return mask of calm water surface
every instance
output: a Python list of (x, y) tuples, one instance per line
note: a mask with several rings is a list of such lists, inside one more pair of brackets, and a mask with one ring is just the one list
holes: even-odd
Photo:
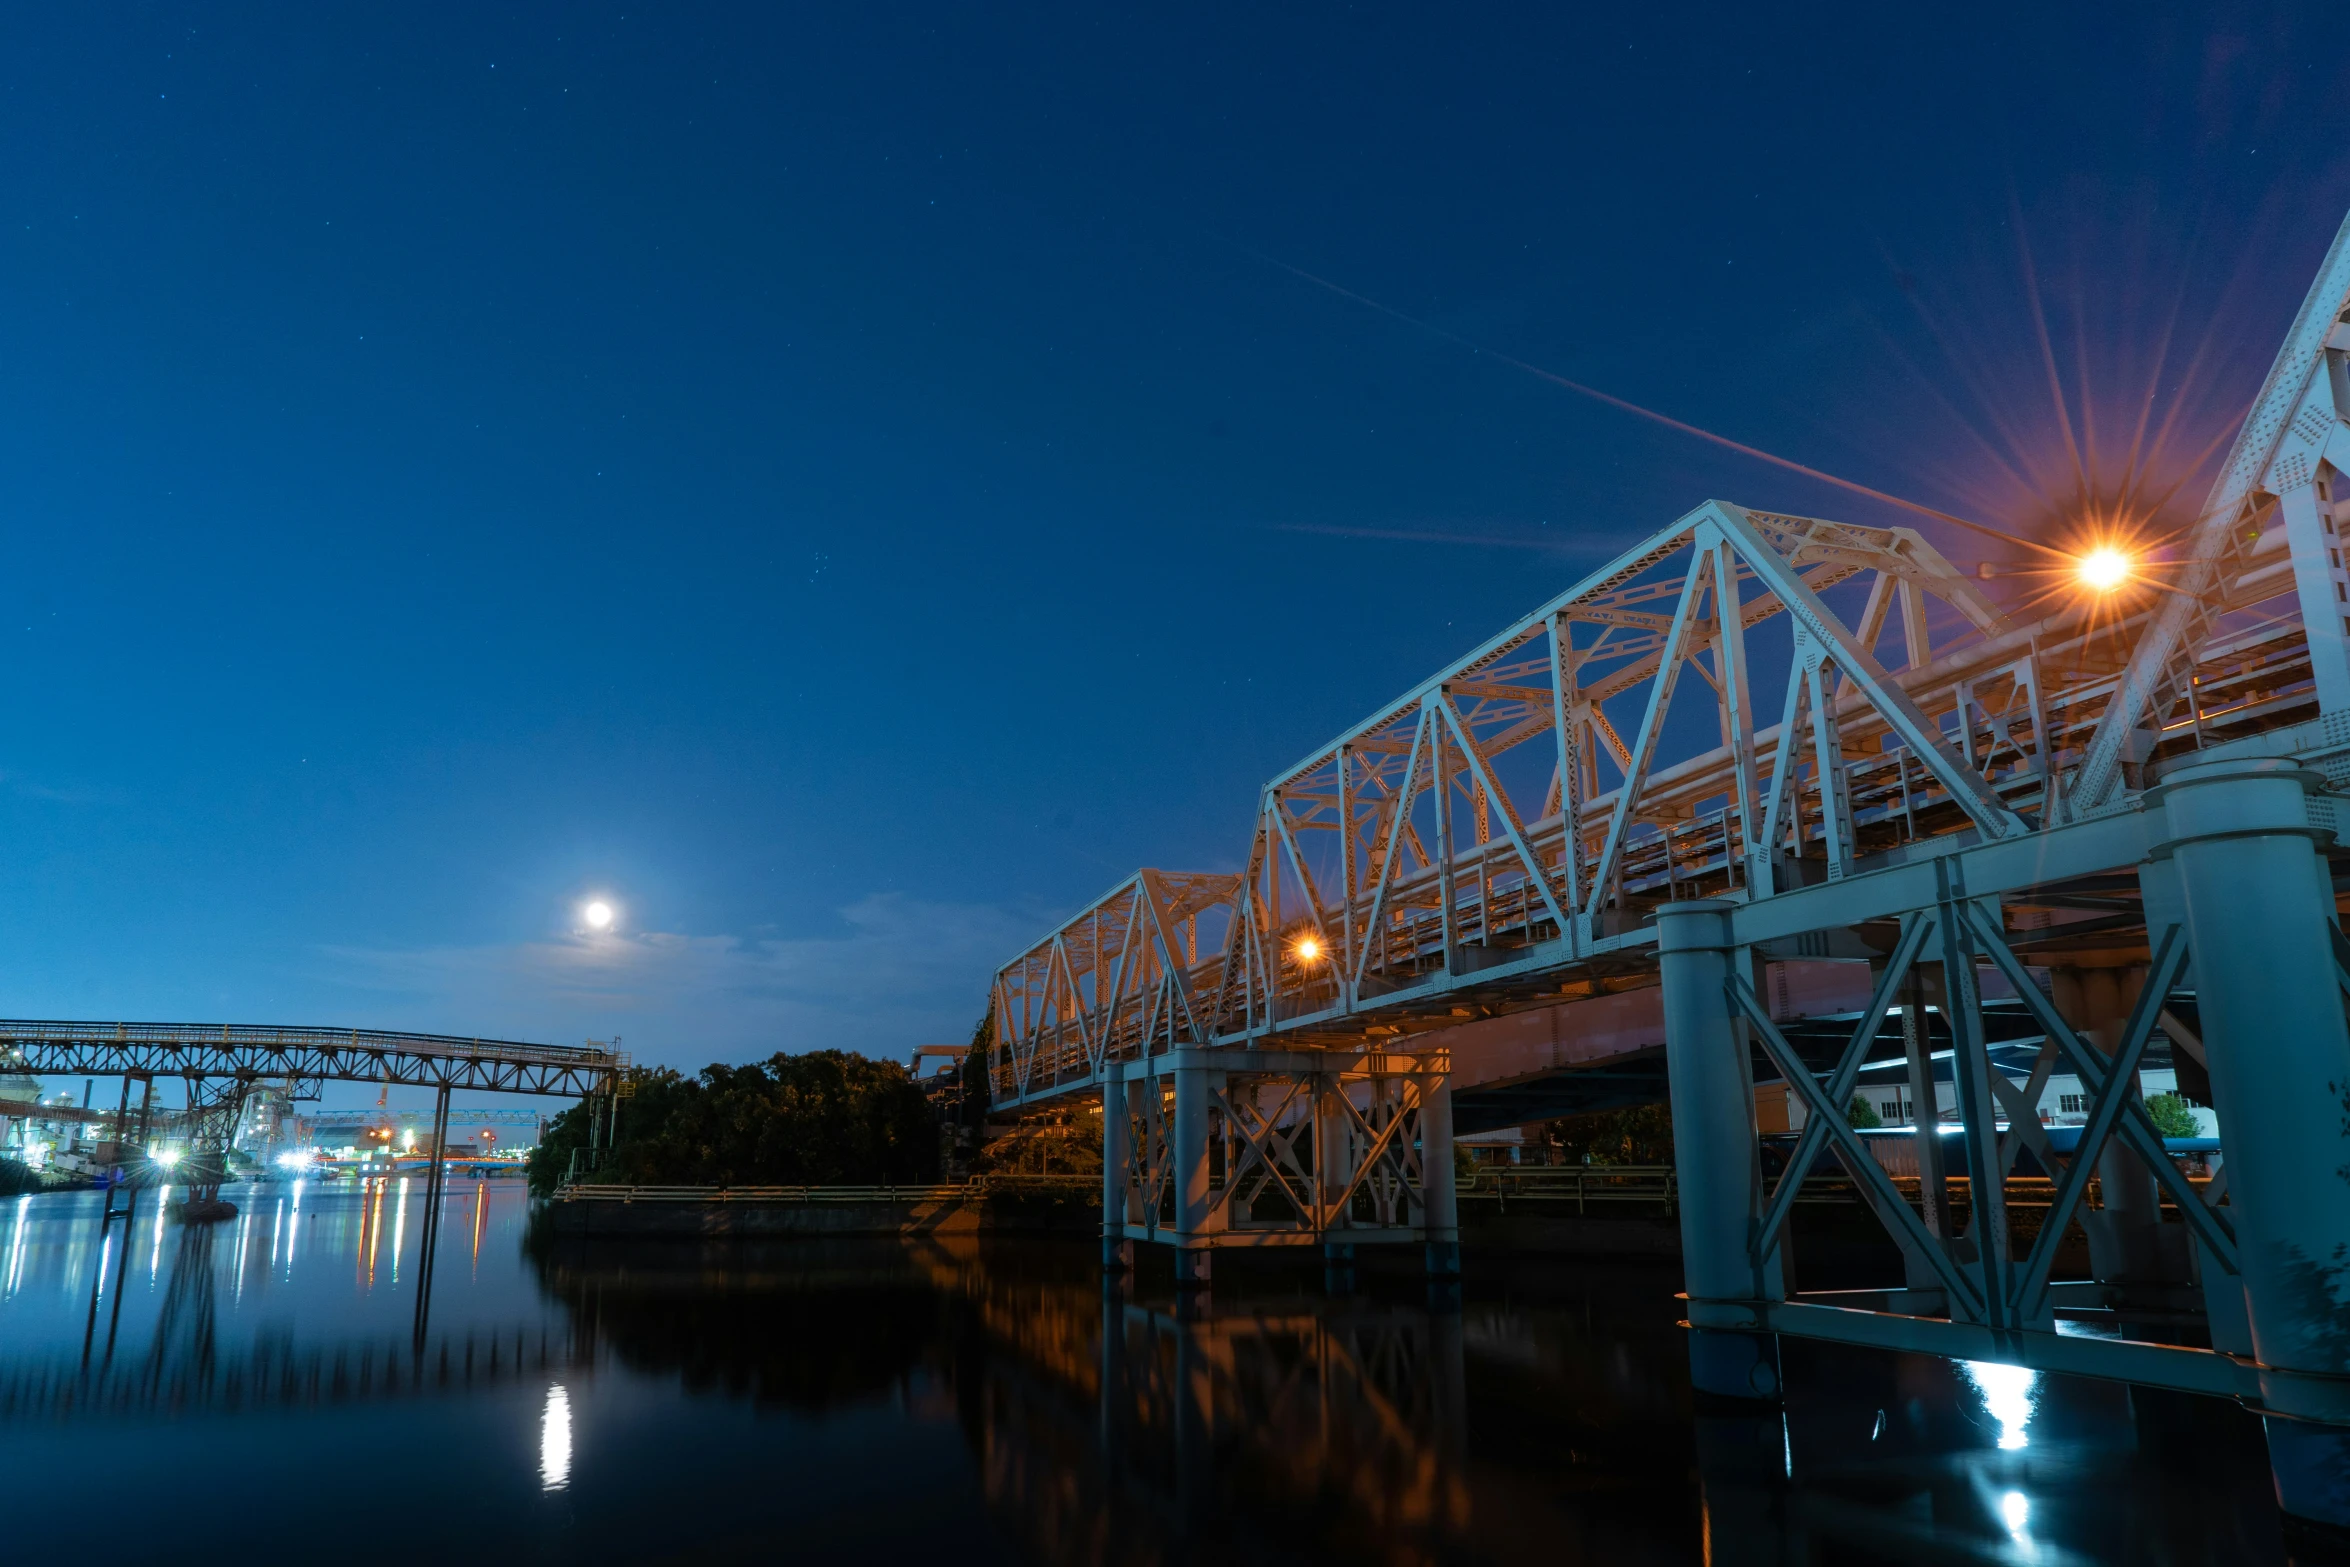
[(1745, 1563), (1916, 1561), (2236, 1563), (2284, 1560), (2257, 1424), (2232, 1406), (1989, 1367), (1788, 1344), (1785, 1415), (1693, 1410), (1667, 1271), (1612, 1265), (1478, 1266), (1457, 1309), (1436, 1310), (1408, 1276), (1333, 1300), (1315, 1275), (1268, 1266), (1220, 1282), (1211, 1307), (1179, 1316), (1163, 1283), (1105, 1296), (1084, 1246), (837, 1243), (715, 1249), (543, 1243), (515, 1183), (451, 1188), (422, 1350), (415, 1337), (422, 1182), (359, 1188), (285, 1184), (231, 1188), (240, 1219), (194, 1232), (155, 1221), (151, 1195), (133, 1231), (101, 1232), (95, 1193), (0, 1202), (0, 1474), (10, 1560), (65, 1559), (105, 1536), (140, 1557), (178, 1562), (383, 1553), (526, 1561), (1352, 1562)]

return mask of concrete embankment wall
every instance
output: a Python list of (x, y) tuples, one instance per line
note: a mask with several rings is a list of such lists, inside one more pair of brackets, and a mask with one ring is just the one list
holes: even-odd
[[(784, 1237), (791, 1236), (1020, 1234), (1094, 1238), (1099, 1232), (1099, 1208), (1081, 1203), (1048, 1203), (966, 1198), (904, 1202), (868, 1201), (658, 1201), (581, 1198), (553, 1200), (547, 1209), (556, 1234), (625, 1237)], [(1500, 1252), (1536, 1251), (1588, 1256), (1671, 1257), (1678, 1255), (1678, 1229), (1670, 1217), (1591, 1217), (1530, 1211), (1530, 1203), (1502, 1213), (1496, 1204), (1471, 1198), (1462, 1200), (1464, 1239), (1472, 1246)]]
[[(961, 1197), (918, 1201), (627, 1201), (609, 1198), (557, 1199), (546, 1207), (555, 1234), (584, 1237), (701, 1239), (932, 1235), (1057, 1237), (1088, 1244), (1099, 1235), (1099, 1209), (1083, 1202)], [(1577, 1215), (1559, 1204), (1465, 1194), (1460, 1202), (1464, 1251), (1469, 1255), (1675, 1260), (1679, 1255), (1678, 1221), (1661, 1211)], [(1800, 1207), (1795, 1219), (1790, 1261), (1803, 1289), (1881, 1282), (1899, 1274), (1899, 1255), (1862, 1206), (1856, 1204)], [(2087, 1259), (2076, 1238), (2060, 1257), (2060, 1264)]]
[(591, 1198), (554, 1200), (548, 1204), (548, 1218), (556, 1234), (588, 1236), (749, 1237), (950, 1234), (1034, 1234), (1099, 1235), (1098, 1210), (1077, 1204), (1028, 1203), (972, 1198), (917, 1201), (632, 1201)]

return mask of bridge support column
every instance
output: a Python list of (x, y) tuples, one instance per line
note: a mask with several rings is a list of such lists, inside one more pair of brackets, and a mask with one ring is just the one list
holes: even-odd
[[(2184, 1283), (2186, 1276), (2186, 1232), (2183, 1226), (2163, 1227), (2154, 1175), (2120, 1139), (2112, 1139), (2099, 1155), (2097, 1168), (2103, 1203), (2101, 1211), (2083, 1210), (2079, 1216), (2089, 1241), (2093, 1276), (2099, 1281), (2128, 1289)], [(2052, 997), (2060, 1017), (2107, 1058), (2115, 1053), (2146, 976), (2143, 965), (2092, 967), (2059, 964), (2052, 969)]]
[(1353, 1116), (1340, 1077), (1324, 1073), (1316, 1078), (1314, 1145), (1317, 1220), (1322, 1236), (1325, 1291), (1333, 1295), (1351, 1294), (1356, 1286), (1356, 1245), (1344, 1236), (1350, 1221), (1350, 1191), (1354, 1176)]
[(1708, 1319), (1744, 1319), (1743, 1307), (1718, 1312), (1717, 1304), (1782, 1298), (1776, 1253), (1765, 1268), (1755, 1267), (1749, 1243), (1762, 1213), (1760, 1150), (1754, 1118), (1750, 1053), (1743, 1027), (1733, 1018), (1726, 985), (1739, 954), (1731, 930), (1732, 905), (1718, 899), (1666, 904), (1657, 912), (1667, 1060), (1694, 1387), (1706, 1393), (1749, 1399), (1775, 1399), (1780, 1389), (1776, 1336), (1722, 1330)]
[(414, 1341), (417, 1352), (422, 1354), (427, 1334), (437, 1243), (445, 1194), (444, 1179), (447, 1162), (446, 1137), (450, 1106), (450, 1088), (444, 1081), (438, 1088), (431, 1134), (431, 1162), (426, 1183), (425, 1204), (417, 1272)]
[(1323, 1267), (1323, 1282), (1325, 1293), (1332, 1296), (1352, 1295), (1357, 1287), (1356, 1248), (1354, 1242), (1326, 1239), (1322, 1244)]
[(2279, 760), (2242, 760), (2181, 767), (2165, 777), (2159, 792), (2172, 836), (2165, 849), (2178, 871), (2248, 1310), (2280, 1506), (2290, 1514), (2350, 1528), (2350, 1182), (2343, 1177), (2345, 1116), (2350, 1114), (2350, 1027), (2345, 1024), (2329, 871), (2313, 844), (2304, 791), (2318, 777)]
[(1432, 1279), (1454, 1279), (1460, 1274), (1459, 1224), (1454, 1159), (1453, 1120), (1449, 1077), (1430, 1074), (1420, 1077), (1419, 1131), (1421, 1146), (1421, 1184), (1426, 1252), (1426, 1273)]
[(1128, 1086), (1113, 1067), (1103, 1083), (1102, 1267), (1109, 1273), (1130, 1271), (1133, 1260), (1132, 1243), (1127, 1236), (1134, 1151)]
[[(2204, 1304), (2207, 1332), (2212, 1349), (2249, 1359), (2253, 1352), (2242, 1277), (2226, 1270), (2206, 1243), (2191, 1235), (2188, 1245)], [(2184, 899), (2176, 858), (2166, 855), (2140, 863), (2138, 874), (2150, 948), (2168, 930), (2187, 932)], [(2185, 1050), (2200, 1069), (2205, 1057), (2199, 1036), (2190, 1049), (2177, 1036), (2175, 1022), (2165, 1025), (2173, 1029), (2172, 1046), (2174, 1063)], [(2198, 990), (2191, 944), (2176, 984), (2189, 990)], [(2196, 1097), (2208, 1105), (2215, 1099), (2205, 1070), (2197, 1084)]]
[(1179, 1288), (1205, 1288), (1212, 1276), (1210, 1114), (1214, 1075), (1207, 1068), (1180, 1064), (1174, 1069), (1175, 1105), (1169, 1151), (1175, 1194), (1175, 1279)]

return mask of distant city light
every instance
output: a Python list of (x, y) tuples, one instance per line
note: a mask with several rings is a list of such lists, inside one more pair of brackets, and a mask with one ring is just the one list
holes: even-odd
[(166, 1148), (153, 1153), (153, 1161), (168, 1170), (174, 1167), (180, 1162), (182, 1155), (178, 1149)]
[(590, 902), (583, 911), (586, 922), (590, 928), (600, 931), (608, 929), (614, 922), (615, 912), (611, 905), (603, 901), (599, 900)]
[(278, 1156), (276, 1162), (280, 1167), (299, 1173), (308, 1169), (316, 1156), (316, 1150), (304, 1148), (286, 1151)]
[(2083, 584), (2095, 592), (2110, 592), (2129, 579), (2132, 573), (2132, 561), (2119, 550), (2110, 546), (2101, 546), (2080, 557), (2076, 564), (2076, 573)]

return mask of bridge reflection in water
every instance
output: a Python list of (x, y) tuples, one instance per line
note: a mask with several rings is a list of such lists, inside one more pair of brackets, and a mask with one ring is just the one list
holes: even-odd
[[(54, 1341), (43, 1351), (21, 1343), (0, 1359), (0, 1424), (90, 1418), (160, 1418), (332, 1405), (543, 1381), (551, 1371), (592, 1369), (596, 1357), (591, 1316), (534, 1313), (506, 1322), (472, 1320), (437, 1333), (352, 1326), (322, 1335), (296, 1332), (288, 1318), (256, 1330), (221, 1325), (222, 1294), (241, 1295), (255, 1265), (275, 1273), (281, 1245), (289, 1271), (302, 1228), (302, 1191), (296, 1187), (239, 1189), (248, 1206), (276, 1205), (257, 1245), (253, 1212), (232, 1224), (167, 1224), (162, 1189), (125, 1213), (113, 1212), (101, 1193), (55, 1199), (82, 1211), (50, 1221), (73, 1236), (61, 1271), (71, 1281), (89, 1264), (78, 1350)], [(349, 1194), (360, 1285), (371, 1286), (391, 1228), (385, 1281), (397, 1282), (409, 1183), (378, 1179)], [(13, 1203), (3, 1278), (11, 1296), (22, 1283), (33, 1198)], [(463, 1207), (476, 1258), (491, 1196), (485, 1183), (447, 1201)], [(144, 1282), (154, 1296), (152, 1316), (124, 1324), (123, 1303)]]
[(989, 1497), (1048, 1561), (1158, 1560), (1172, 1548), (1240, 1522), (1252, 1534), (1287, 1515), (1287, 1525), (1358, 1536), (1375, 1558), (1415, 1559), (1426, 1547), (1466, 1533), (1471, 1522), (1464, 1445), (1462, 1325), (1458, 1316), (1366, 1305), (1323, 1313), (1297, 1306), (1243, 1310), (1192, 1320), (1106, 1295), (1073, 1377), (1020, 1357), (991, 1362), (982, 1387), (976, 1438)]
[[(1491, 1263), (1460, 1299), (1424, 1306), (1419, 1283), (1366, 1275), (1367, 1294), (1325, 1294), (1318, 1272), (1280, 1264), (1227, 1272), (1210, 1302), (1140, 1285), (1104, 1291), (1087, 1248), (882, 1239), (697, 1245), (522, 1238), (519, 1193), (475, 1273), (446, 1257), (444, 1327), (417, 1350), (393, 1275), (401, 1224), (395, 1187), (378, 1224), (374, 1191), (324, 1203), (299, 1272), (267, 1243), (275, 1225), (139, 1229), (119, 1334), (101, 1310), (82, 1350), (100, 1241), (94, 1205), (17, 1210), (0, 1291), (11, 1331), (0, 1355), (0, 1452), (27, 1458), (67, 1425), (80, 1449), (129, 1452), (185, 1417), (407, 1402), (397, 1425), (336, 1423), (335, 1430), (431, 1432), (404, 1481), (449, 1505), (503, 1449), (484, 1435), (519, 1408), (532, 1427), (532, 1494), (577, 1488), (585, 1540), (656, 1526), (718, 1559), (766, 1559), (786, 1518), (825, 1517), (839, 1542), (886, 1538), (893, 1515), (925, 1515), (983, 1559), (1136, 1564), (1260, 1561), (1795, 1564), (1849, 1561), (2280, 1560), (2284, 1555), (2257, 1422), (2234, 1404), (1992, 1366), (1808, 1344), (1789, 1345), (1785, 1409), (1755, 1418), (1693, 1399), (1668, 1265)], [(817, 1449), (862, 1441), (902, 1466), (867, 1500), (796, 1481)], [(662, 1385), (683, 1396), (658, 1441), (678, 1459), (658, 1493), (631, 1489), (654, 1452), (625, 1436)], [(327, 1427), (274, 1421), (217, 1426), (267, 1446)], [(471, 1456), (456, 1472), (429, 1455), (459, 1446)], [(371, 1286), (363, 1263), (381, 1236), (386, 1252)], [(98, 1304), (120, 1298), (119, 1260)]]
[(1787, 1409), (1759, 1417), (1691, 1396), (1681, 1329), (1654, 1302), (1663, 1275), (1630, 1264), (1503, 1273), (1507, 1295), (1431, 1311), (1406, 1296), (1332, 1297), (1272, 1270), (1248, 1293), (1223, 1286), (1209, 1306), (1102, 1287), (1081, 1256), (1000, 1245), (834, 1242), (713, 1252), (557, 1242), (539, 1253), (540, 1276), (611, 1363), (799, 1412), (846, 1412), (882, 1399), (961, 1427), (990, 1513), (1026, 1557), (1045, 1563), (1151, 1564), (1263, 1560), (1801, 1563), (1908, 1558), (1959, 1561), (2158, 1559), (2180, 1563), (2282, 1559), (2258, 1423), (2232, 1404), (2010, 1368), (1800, 1344), (1789, 1349)]

